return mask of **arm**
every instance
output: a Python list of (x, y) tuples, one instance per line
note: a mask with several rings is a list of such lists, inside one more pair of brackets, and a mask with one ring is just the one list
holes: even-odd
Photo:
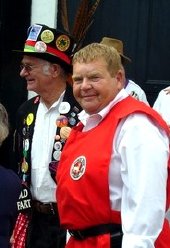
[(167, 169), (167, 165), (169, 153), (169, 141), (167, 136), (163, 133), (148, 120), (147, 117), (138, 114), (130, 117), (125, 121), (119, 134), (119, 139), (117, 143), (117, 147), (121, 163), (122, 193), (121, 211), (123, 232), (124, 232), (122, 248), (136, 248), (138, 247), (143, 248), (154, 247), (154, 243), (161, 231), (165, 215), (166, 195)]

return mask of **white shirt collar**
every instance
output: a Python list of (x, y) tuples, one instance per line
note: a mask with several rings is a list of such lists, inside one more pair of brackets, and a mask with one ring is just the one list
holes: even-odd
[(57, 100), (51, 105), (49, 109), (47, 108), (45, 103), (43, 99), (41, 97), (40, 99), (40, 103), (44, 108), (44, 110), (45, 108), (47, 112), (48, 111), (53, 108), (54, 108), (60, 104), (63, 100), (65, 92), (65, 90), (60, 96), (58, 100)]
[(90, 115), (83, 110), (79, 113), (78, 117), (81, 122), (82, 122), (85, 127), (89, 119), (97, 118), (99, 122), (105, 117), (113, 106), (120, 101), (128, 96), (128, 94), (125, 89), (122, 89), (116, 96), (106, 107), (96, 114)]

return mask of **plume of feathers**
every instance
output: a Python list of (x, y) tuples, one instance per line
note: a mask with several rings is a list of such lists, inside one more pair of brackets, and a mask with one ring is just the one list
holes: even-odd
[(79, 49), (82, 45), (84, 39), (86, 35), (88, 30), (92, 24), (94, 20), (93, 17), (97, 8), (99, 4), (100, 0), (96, 0), (95, 2), (90, 4), (90, 0), (81, 0), (81, 1), (75, 15), (73, 23), (72, 28), (71, 30), (69, 26), (68, 13), (67, 4), (67, 0), (60, 0), (60, 11), (62, 25), (64, 29), (74, 37), (77, 45), (76, 46), (76, 50), (80, 50)]
[(63, 25), (64, 30), (68, 32), (69, 33), (70, 31), (68, 17), (67, 2), (67, 0), (61, 0), (60, 3), (60, 9), (61, 13), (60, 13), (62, 25)]

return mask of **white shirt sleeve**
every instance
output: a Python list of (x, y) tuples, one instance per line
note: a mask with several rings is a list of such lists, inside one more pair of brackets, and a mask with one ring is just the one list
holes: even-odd
[[(152, 122), (145, 115), (135, 114), (128, 117), (125, 121), (120, 123), (115, 136), (114, 149), (114, 155), (111, 161), (111, 168), (109, 173), (110, 187), (110, 194), (111, 204), (114, 209), (121, 210), (122, 226), (124, 235), (123, 237), (122, 248), (152, 248), (156, 239), (161, 231), (165, 214), (166, 197), (167, 165), (169, 153), (169, 140), (166, 134), (161, 130), (154, 126)], [(116, 172), (118, 176), (114, 181)]]

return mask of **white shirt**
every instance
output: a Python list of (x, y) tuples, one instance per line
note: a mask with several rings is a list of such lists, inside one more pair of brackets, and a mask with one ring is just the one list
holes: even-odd
[[(161, 231), (165, 214), (166, 194), (167, 168), (167, 163), (169, 155), (169, 139), (163, 130), (155, 126), (152, 122), (146, 115), (136, 113), (131, 115), (126, 119), (122, 120), (117, 129), (113, 143), (113, 155), (111, 156), (111, 160), (109, 174), (110, 203), (112, 209), (121, 211), (123, 234), (122, 248), (153, 248), (156, 239)], [(85, 130), (91, 129), (99, 123), (106, 115), (114, 104), (128, 96), (124, 89), (119, 92), (117, 96), (107, 107), (97, 114), (90, 117), (83, 110), (80, 115), (80, 119), (85, 126)]]
[[(168, 124), (169, 126), (170, 124), (170, 94), (166, 94), (166, 93), (163, 88), (163, 90), (160, 91), (156, 100), (153, 106), (154, 109), (159, 112), (159, 113)], [(170, 89), (170, 87), (165, 88), (168, 89)]]
[(137, 84), (133, 81), (129, 79), (128, 78), (128, 83), (126, 87), (125, 88), (128, 93), (128, 94), (132, 96), (138, 100), (142, 101), (148, 105), (150, 104), (148, 103), (146, 95), (143, 89)]
[(56, 189), (56, 185), (50, 174), (49, 168), (49, 164), (51, 161), (52, 153), (57, 126), (56, 125), (56, 120), (59, 115), (59, 106), (62, 101), (64, 93), (63, 93), (59, 100), (56, 102), (48, 109), (44, 103), (44, 102), (40, 101), (37, 112), (35, 124), (32, 144), (31, 157), (32, 164), (31, 169), (31, 191), (33, 198), (41, 202), (45, 203), (52, 202), (56, 202), (56, 195), (55, 197)]

